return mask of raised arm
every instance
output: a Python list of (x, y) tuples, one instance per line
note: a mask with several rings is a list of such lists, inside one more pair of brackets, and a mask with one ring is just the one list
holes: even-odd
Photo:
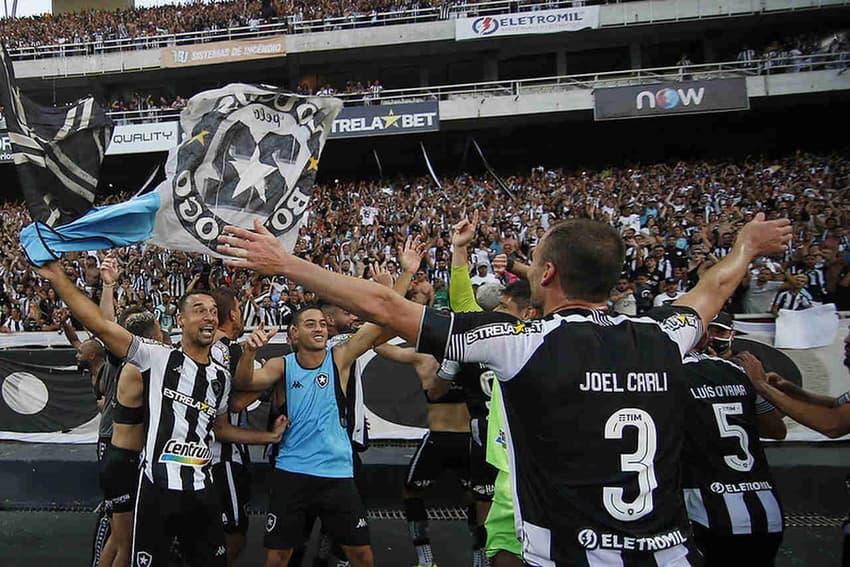
[(469, 273), (468, 258), (468, 245), (474, 239), (479, 214), (477, 210), (473, 214), (471, 220), (463, 219), (453, 227), (452, 238), (453, 249), (452, 253), (451, 276), (449, 282), (449, 298), (452, 311), (457, 312), (465, 312), (482, 311), (481, 307), (477, 304)]
[(727, 299), (731, 296), (746, 273), (752, 260), (760, 256), (778, 254), (784, 250), (792, 235), (791, 222), (787, 219), (765, 221), (764, 213), (758, 213), (755, 218), (742, 228), (733, 248), (729, 254), (703, 274), (695, 288), (676, 301), (673, 305), (690, 307), (698, 313), (706, 327), (723, 307)]
[(417, 339), (424, 306), (404, 299), (393, 291), (373, 282), (332, 273), (288, 253), (274, 236), (260, 222), (255, 222), (254, 232), (231, 226), (225, 228), (228, 235), (220, 237), (218, 251), (232, 257), (226, 261), (227, 265), (242, 269), (251, 269), (266, 275), (284, 275), (312, 290), (335, 304), (356, 314), (362, 318), (389, 327), (407, 340)]
[(261, 321), (258, 327), (248, 338), (243, 345), (242, 353), (239, 359), (234, 377), (234, 390), (263, 391), (283, 377), (285, 369), (284, 359), (280, 357), (274, 358), (268, 362), (261, 368), (255, 369), (255, 358), (257, 350), (266, 344), (277, 332), (276, 328), (267, 333), (264, 329), (264, 325)]
[(115, 316), (114, 289), (120, 275), (120, 270), (117, 260), (111, 256), (107, 256), (103, 261), (100, 268), (102, 287), (99, 305), (102, 316), (109, 321), (115, 321)]
[[(404, 246), (400, 251), (399, 256), (402, 272), (393, 286), (391, 275), (376, 265), (372, 265), (376, 281), (386, 287), (391, 287), (399, 295), (404, 294), (426, 251), (426, 246), (421, 243), (420, 236), (414, 238), (408, 237)], [(334, 356), (340, 367), (347, 367), (376, 344), (381, 344), (393, 336), (379, 326), (372, 323), (366, 323), (347, 341), (334, 348)], [(347, 384), (342, 384), (344, 391)], [(348, 379), (344, 377), (344, 381)]]
[(751, 353), (739, 353), (736, 357), (736, 361), (744, 368), (757, 391), (780, 411), (800, 423), (831, 438), (836, 438), (850, 433), (850, 403), (836, 407), (825, 407), (794, 398), (770, 384), (760, 362)]
[(91, 332), (100, 338), (109, 350), (116, 356), (122, 358), (126, 357), (133, 336), (125, 329), (113, 321), (105, 319), (97, 306), (76, 287), (67, 277), (59, 262), (54, 261), (46, 264), (40, 268), (34, 268), (39, 276), (49, 281), (59, 297), (64, 300), (72, 314)]

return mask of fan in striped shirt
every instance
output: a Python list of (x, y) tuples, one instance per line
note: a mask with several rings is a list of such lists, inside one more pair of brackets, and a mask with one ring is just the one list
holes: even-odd
[(734, 335), (733, 318), (723, 311), (708, 325), (706, 353), (691, 352), (684, 359), (684, 378), (687, 389), (685, 412), (688, 416), (682, 456), (684, 496), (688, 515), (693, 524), (696, 543), (705, 556), (709, 565), (735, 564), (745, 555), (755, 565), (771, 565), (782, 541), (783, 521), (781, 508), (767, 461), (759, 437), (782, 439), (787, 432), (781, 416), (774, 406), (756, 394), (743, 369), (731, 360)]
[(788, 282), (789, 288), (778, 292), (771, 307), (771, 311), (774, 315), (778, 315), (779, 311), (783, 309), (788, 310), (802, 310), (812, 307), (812, 300), (805, 288), (808, 282), (808, 278), (805, 274), (789, 275)]

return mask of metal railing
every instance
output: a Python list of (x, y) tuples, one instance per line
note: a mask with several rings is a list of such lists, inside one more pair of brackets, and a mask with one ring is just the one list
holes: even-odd
[[(732, 7), (741, 5), (731, 2), (727, 5), (728, 11), (705, 13), (698, 2), (673, 0), (649, 2), (649, 21), (634, 21), (628, 7), (630, 0), (495, 0), (484, 2), (468, 2), (455, 0), (439, 6), (387, 12), (354, 13), (350, 15), (303, 21), (296, 15), (281, 17), (270, 23), (258, 23), (247, 26), (180, 33), (168, 33), (142, 37), (112, 38), (82, 42), (67, 42), (36, 46), (16, 47), (8, 50), (13, 60), (27, 60), (57, 57), (98, 55), (107, 53), (164, 48), (233, 40), (262, 38), (276, 35), (310, 33), (436, 21), (467, 17), (601, 4), (623, 4), (623, 18), (613, 25), (625, 25), (655, 22), (652, 9), (655, 4), (675, 4), (673, 21), (703, 17), (732, 15), (739, 13), (776, 12), (762, 0), (750, 0), (749, 9), (744, 12), (736, 11)], [(850, 4), (850, 0), (813, 0), (812, 5), (796, 7), (791, 2), (785, 10), (790, 10)], [(670, 21), (668, 9), (659, 21)], [(689, 12), (696, 4), (696, 16)]]
[[(495, 81), (400, 89), (386, 89), (377, 97), (369, 93), (344, 93), (336, 95), (348, 106), (367, 104), (392, 104), (433, 100), (442, 101), (469, 98), (484, 98), (496, 96), (515, 96), (574, 90), (589, 90), (606, 87), (634, 85), (668, 81), (695, 80), (782, 74), (832, 69), (842, 74), (850, 65), (850, 52), (836, 52), (805, 55), (780, 59), (766, 58), (743, 62), (736, 61), (694, 65), (684, 68), (676, 66), (547, 77), (507, 81)], [(180, 110), (167, 108), (113, 112), (108, 113), (116, 124), (126, 124), (159, 122), (179, 119)]]

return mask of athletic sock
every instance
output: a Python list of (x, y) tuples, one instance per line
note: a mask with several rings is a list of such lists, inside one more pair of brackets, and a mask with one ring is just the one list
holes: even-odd
[(420, 498), (404, 498), (406, 517), (407, 517), (410, 537), (416, 551), (419, 566), (426, 567), (432, 566), (434, 561), (433, 554), (428, 533), (428, 522), (423, 500)]

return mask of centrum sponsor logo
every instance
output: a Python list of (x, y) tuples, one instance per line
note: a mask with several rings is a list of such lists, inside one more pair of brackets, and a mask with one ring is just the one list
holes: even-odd
[(591, 529), (583, 529), (577, 535), (578, 543), (586, 549), (594, 549), (598, 548), (612, 550), (643, 551), (661, 551), (685, 543), (686, 538), (678, 529), (665, 533), (642, 537), (631, 537), (620, 534), (604, 533), (598, 533)]
[(191, 466), (205, 466), (211, 461), (211, 452), (209, 448), (202, 443), (179, 441), (181, 440), (170, 439), (166, 444), (159, 459), (161, 463), (175, 462), (181, 464)]
[(197, 410), (211, 417), (215, 417), (217, 413), (217, 409), (204, 402), (194, 400), (192, 397), (175, 390), (168, 388), (163, 388), (163, 395), (164, 397), (175, 401), (186, 406)]
[(437, 115), (436, 111), (426, 112), (396, 114), (391, 107), (387, 114), (369, 119), (366, 117), (338, 118), (334, 120), (332, 132), (337, 133), (379, 132), (394, 129), (404, 130), (409, 129), (430, 128), (434, 127)]
[(746, 482), (727, 484), (719, 482), (715, 482), (710, 485), (710, 490), (716, 494), (752, 492), (766, 490), (773, 490), (772, 482), (766, 481), (760, 481), (758, 482)]

